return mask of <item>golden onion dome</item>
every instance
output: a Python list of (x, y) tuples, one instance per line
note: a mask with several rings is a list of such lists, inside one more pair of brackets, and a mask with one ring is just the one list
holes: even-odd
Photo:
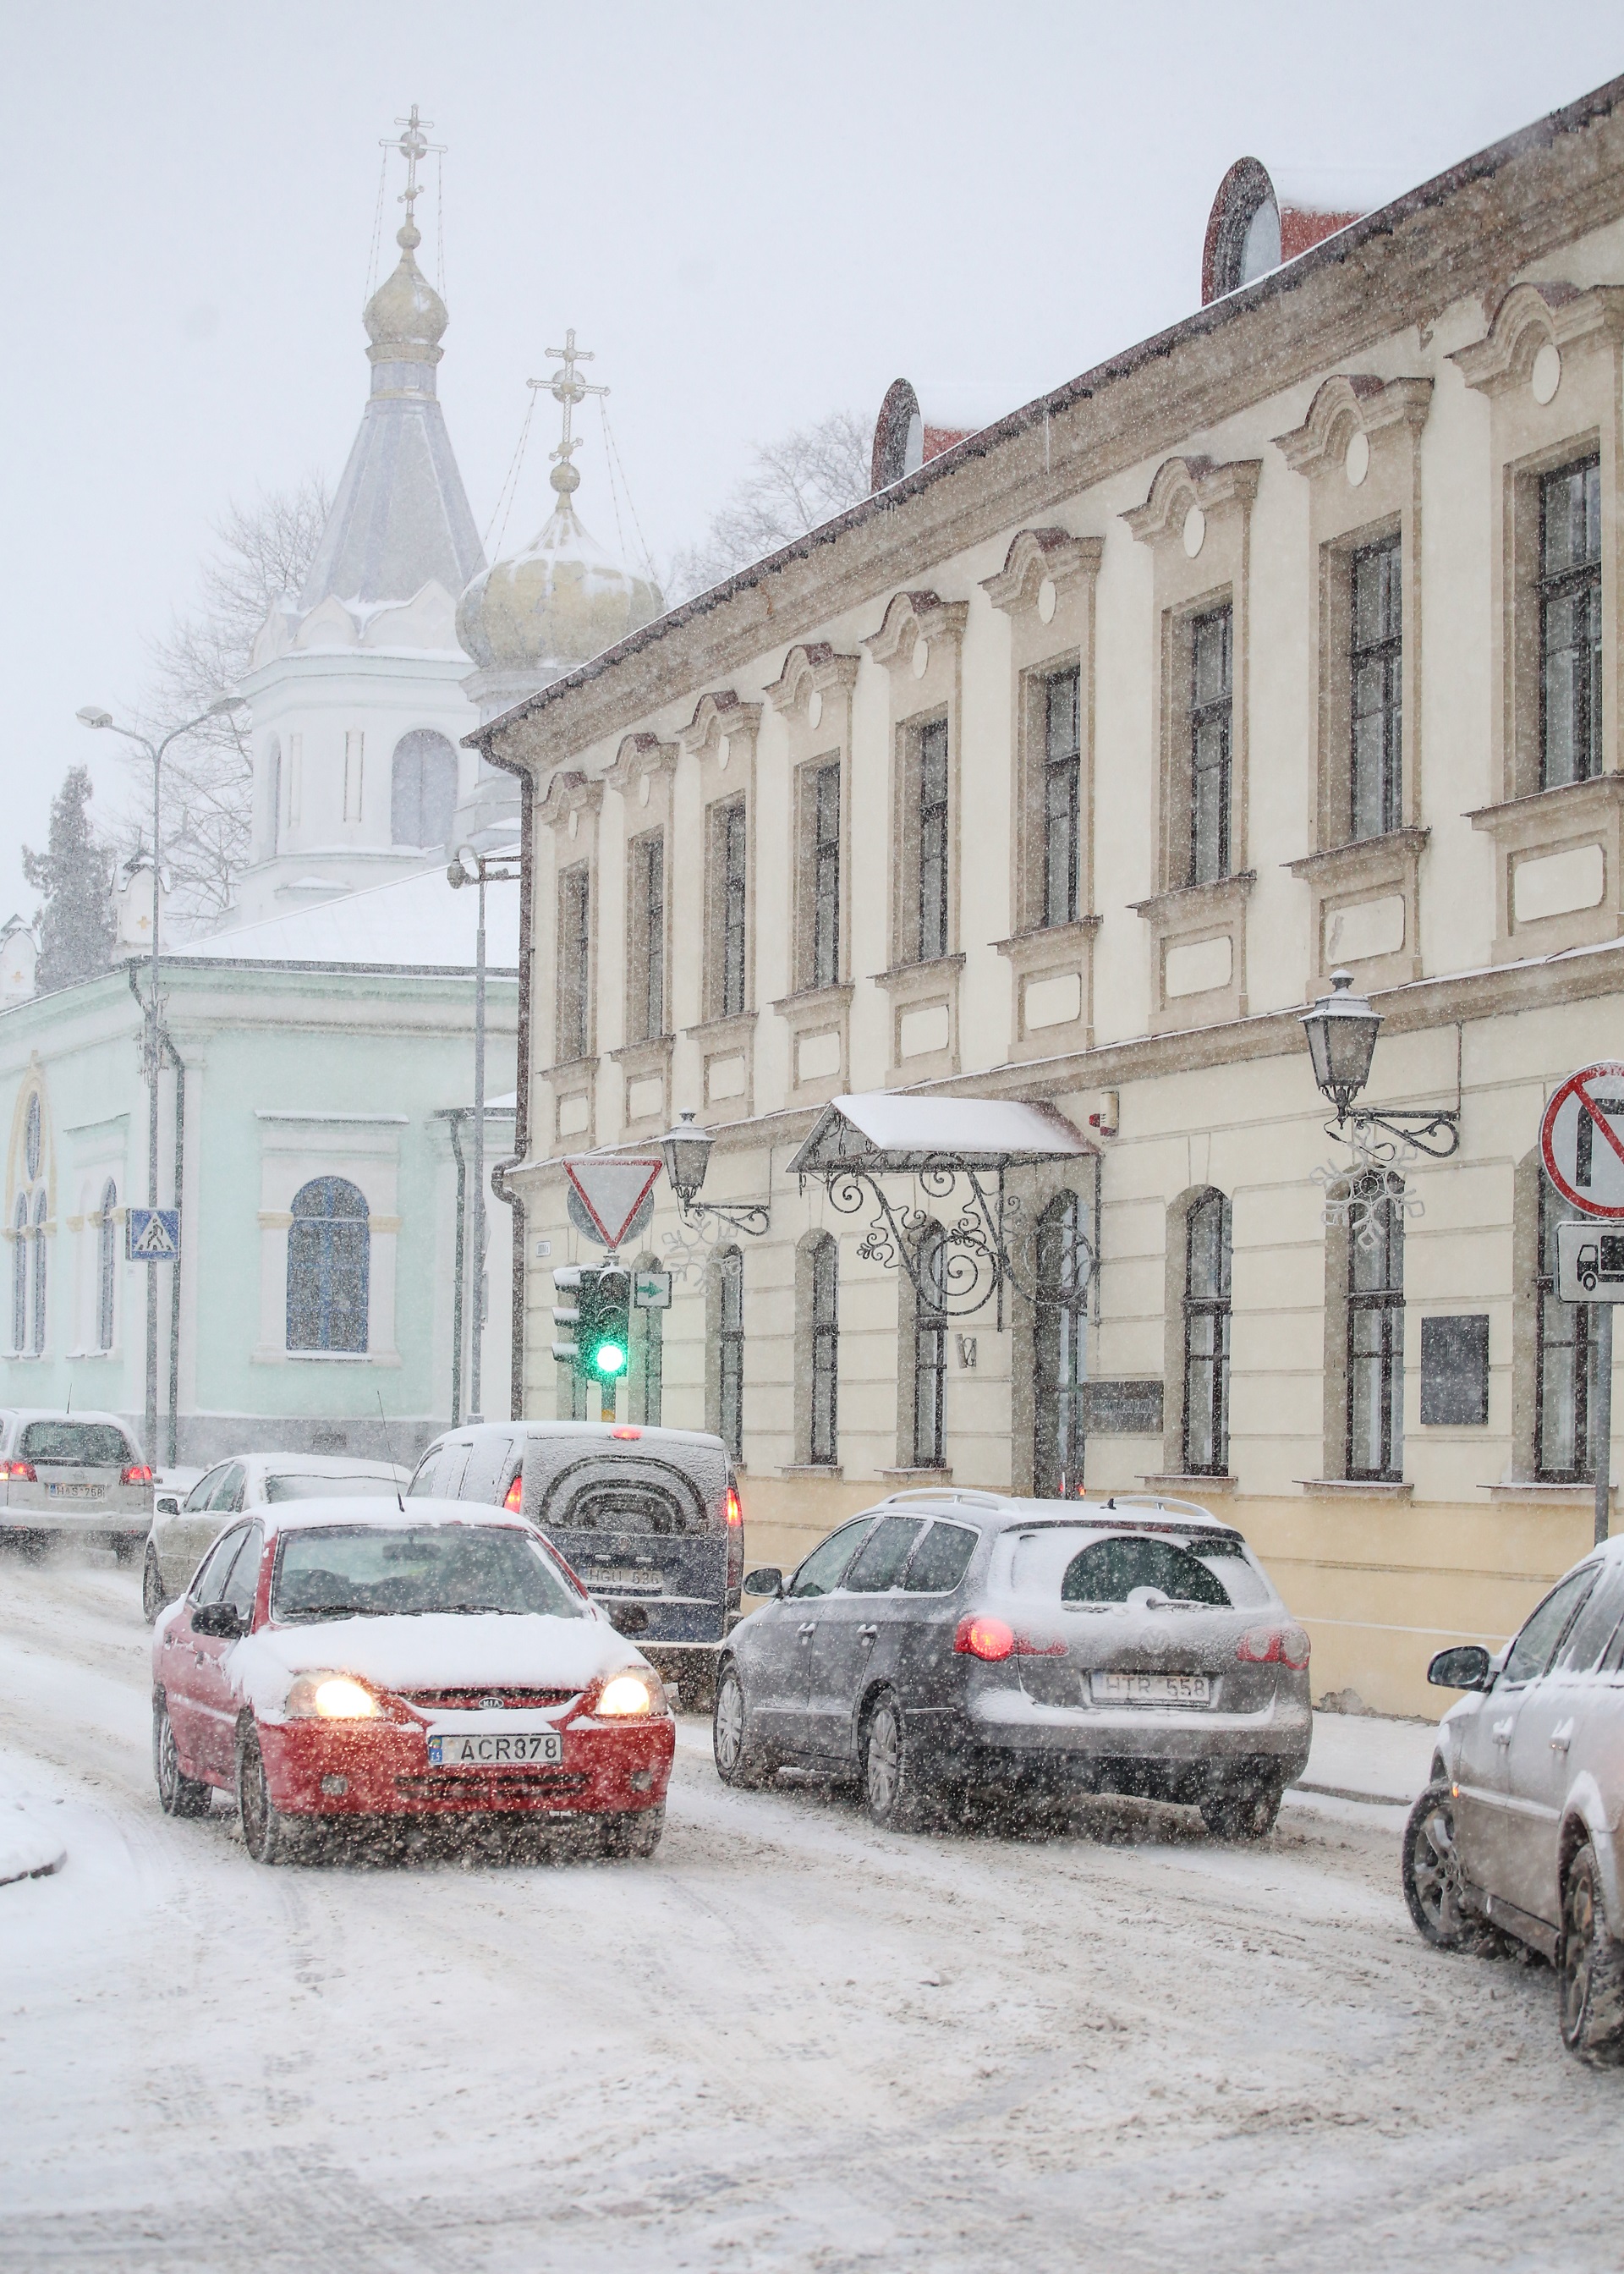
[(575, 516), (570, 496), (580, 476), (567, 463), (555, 468), (552, 478), (559, 502), (541, 531), (521, 553), (494, 564), (469, 584), (459, 604), (456, 632), (465, 651), (484, 670), (562, 672), (591, 659), (664, 612), (664, 597), (652, 580), (632, 573), (600, 546)]
[(369, 354), (372, 361), (439, 360), (440, 344), (449, 318), (444, 302), (418, 268), (413, 256), (422, 237), (410, 220), (396, 235), (402, 256), (395, 271), (381, 283), (365, 305), (362, 318), (371, 343)]

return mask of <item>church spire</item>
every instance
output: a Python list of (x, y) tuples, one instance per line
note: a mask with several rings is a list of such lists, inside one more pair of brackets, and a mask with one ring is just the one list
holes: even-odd
[(409, 600), (432, 581), (454, 599), (485, 566), (483, 552), (436, 396), (436, 370), (449, 316), (444, 302), (419, 269), (414, 256), (422, 238), (415, 219), (421, 161), (444, 147), (427, 140), (427, 122), (413, 104), (397, 139), (384, 138), (382, 145), (406, 161), (405, 220), (396, 237), (401, 260), (368, 301), (363, 313), (372, 372), (371, 396), (299, 603), (304, 612), (330, 597), (364, 610)]
[(606, 385), (591, 385), (581, 378), (576, 369), (577, 363), (596, 359), (593, 351), (577, 350), (574, 327), (567, 329), (565, 348), (545, 350), (547, 358), (559, 360), (563, 367), (546, 379), (531, 380), (528, 383), (532, 389), (547, 388), (562, 408), (562, 431), (560, 445), (550, 455), (555, 464), (549, 478), (552, 486), (562, 501), (579, 487), (581, 476), (573, 463), (573, 454), (580, 446), (580, 439), (573, 435), (573, 411), (590, 395), (606, 396), (610, 390)]

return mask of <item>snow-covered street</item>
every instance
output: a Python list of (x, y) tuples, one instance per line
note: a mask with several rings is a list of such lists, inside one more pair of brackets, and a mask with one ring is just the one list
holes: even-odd
[(61, 1873), (0, 1887), (0, 2060), (7, 2114), (0, 2155), (0, 2267), (147, 2270), (511, 2270), (1143, 2267), (1616, 2268), (1624, 2192), (1616, 2151), (1620, 2082), (1561, 2052), (1545, 1969), (1435, 1955), (1412, 1933), (1395, 1864), (1402, 1810), (1296, 1795), (1259, 1849), (1215, 1844), (1172, 1812), (1101, 1809), (1070, 1838), (886, 1837), (824, 1789), (735, 1796), (717, 1782), (703, 1721), (683, 1721), (665, 1844), (653, 1863), (262, 1870), (246, 1859), (231, 1818), (170, 1823), (157, 1811), (148, 1760), (147, 1644), (134, 1575), (93, 1558), (35, 1564), (0, 1562), (0, 1798), (51, 1820), (68, 1852)]

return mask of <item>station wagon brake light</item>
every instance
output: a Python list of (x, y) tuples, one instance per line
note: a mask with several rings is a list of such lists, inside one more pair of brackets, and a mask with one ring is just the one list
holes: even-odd
[(12, 1460), (0, 1464), (0, 1479), (10, 1481), (38, 1482), (34, 1465), (25, 1460)]
[(1016, 1638), (1012, 1630), (1002, 1620), (983, 1615), (967, 1615), (959, 1622), (954, 1637), (955, 1653), (973, 1655), (984, 1660), (996, 1662), (1007, 1658), (1016, 1650)]
[(522, 1513), (523, 1492), (523, 1470), (516, 1472), (509, 1484), (502, 1502), (502, 1507), (508, 1512), (516, 1514)]
[(1307, 1634), (1294, 1624), (1284, 1629), (1260, 1627), (1246, 1630), (1237, 1643), (1236, 1655), (1240, 1661), (1255, 1664), (1282, 1663), (1294, 1670), (1303, 1670), (1309, 1663), (1311, 1645)]
[(154, 1482), (154, 1473), (150, 1466), (143, 1463), (136, 1463), (126, 1466), (121, 1473), (120, 1483), (125, 1486), (148, 1485)]

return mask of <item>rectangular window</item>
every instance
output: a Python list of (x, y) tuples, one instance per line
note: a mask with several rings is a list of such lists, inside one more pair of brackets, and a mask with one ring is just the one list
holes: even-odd
[(1397, 535), (1354, 553), (1351, 563), (1350, 652), (1350, 837), (1355, 842), (1395, 831), (1402, 824), (1402, 593), (1400, 540)]
[(1194, 619), (1192, 628), (1192, 669), (1190, 727), (1191, 792), (1189, 885), (1201, 885), (1227, 877), (1229, 868), (1231, 752), (1232, 747), (1232, 609), (1227, 605)]
[(1601, 772), (1601, 604), (1600, 475), (1598, 459), (1593, 458), (1543, 477), (1540, 485), (1540, 787), (1545, 788), (1590, 779)]
[(1357, 1188), (1354, 1225), (1350, 1236), (1350, 1286), (1348, 1299), (1348, 1392), (1346, 1474), (1351, 1480), (1395, 1481), (1402, 1480), (1404, 1331), (1402, 1189), (1392, 1190), (1382, 1172), (1375, 1172)]
[(837, 762), (816, 768), (811, 785), (811, 859), (812, 903), (810, 984), (820, 989), (839, 983), (840, 813), (840, 765)]
[(733, 1461), (742, 1461), (743, 1290), (743, 1260), (737, 1247), (725, 1250), (717, 1259), (718, 1291), (718, 1433)]
[(746, 808), (741, 801), (724, 807), (717, 816), (715, 845), (718, 942), (718, 981), (715, 1015), (725, 1017), (739, 1016), (746, 1009), (748, 874)]
[(947, 1330), (944, 1313), (946, 1253), (945, 1236), (939, 1227), (932, 1227), (921, 1240), (918, 1254), (919, 1284), (916, 1292), (914, 1330), (914, 1414), (913, 1465), (919, 1468), (942, 1467), (945, 1457), (944, 1407)]
[(636, 840), (632, 850), (632, 891), (630, 1040), (645, 1041), (662, 1035), (665, 1030), (665, 874), (663, 834), (657, 832)]
[(561, 1064), (586, 1058), (590, 1045), (590, 877), (584, 862), (564, 870), (560, 877), (560, 947), (556, 1060)]
[(917, 742), (918, 857), (915, 951), (916, 960), (925, 961), (944, 956), (949, 952), (948, 896), (948, 730), (946, 719), (932, 721), (919, 731)]
[(1190, 1210), (1186, 1228), (1184, 1434), (1184, 1465), (1186, 1473), (1227, 1473), (1231, 1260), (1231, 1207), (1227, 1196), (1215, 1190), (1207, 1192)]
[(835, 1465), (838, 1461), (838, 1246), (833, 1239), (824, 1236), (812, 1252), (812, 1333), (810, 1425), (808, 1458), (812, 1465)]
[(1080, 745), (1079, 735), (1079, 673), (1073, 668), (1049, 674), (1044, 682), (1043, 923), (1047, 926), (1073, 922), (1079, 914)]
[(1557, 1224), (1571, 1214), (1546, 1178), (1540, 1174), (1539, 1266), (1537, 1277), (1538, 1329), (1535, 1452), (1536, 1476), (1542, 1482), (1582, 1482), (1592, 1476), (1590, 1418), (1598, 1388), (1598, 1349), (1590, 1306), (1562, 1302), (1557, 1292)]

